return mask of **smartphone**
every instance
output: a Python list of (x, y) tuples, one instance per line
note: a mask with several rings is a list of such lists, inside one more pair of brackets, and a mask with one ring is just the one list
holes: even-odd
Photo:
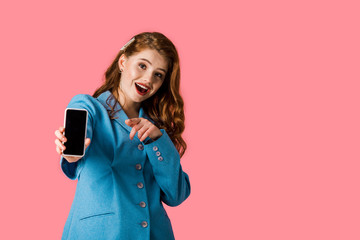
[(65, 108), (65, 113), (64, 124), (65, 128), (64, 135), (67, 139), (67, 140), (64, 144), (66, 148), (63, 152), (63, 156), (73, 156), (80, 157), (84, 156), (85, 152), (85, 143), (87, 127), (88, 113), (86, 109)]

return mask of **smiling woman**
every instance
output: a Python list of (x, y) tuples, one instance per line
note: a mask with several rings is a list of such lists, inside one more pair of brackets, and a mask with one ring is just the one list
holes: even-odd
[(170, 40), (160, 33), (155, 32), (151, 33), (146, 32), (136, 35), (119, 52), (105, 74), (105, 81), (101, 87), (95, 91), (93, 96), (80, 94), (75, 96), (69, 103), (68, 108), (80, 108), (88, 110), (87, 137), (85, 142), (86, 150), (84, 157), (63, 156), (64, 144), (67, 140), (64, 134), (65, 129), (61, 126), (56, 132), (56, 150), (61, 156), (60, 164), (63, 171), (70, 179), (78, 179), (75, 197), (64, 229), (62, 239), (98, 239), (174, 239), (171, 223), (162, 204), (177, 206), (187, 199), (190, 194), (190, 184), (188, 175), (182, 170), (180, 159), (186, 149), (186, 144), (181, 136), (184, 129), (184, 121), (183, 100), (179, 93), (180, 77), (179, 58), (175, 47)]
[[(115, 98), (121, 100), (117, 101), (112, 101), (114, 105), (111, 106), (110, 117), (114, 116), (116, 105), (121, 101), (122, 108), (127, 108), (125, 101), (127, 101), (126, 94), (120, 89), (120, 83), (127, 78), (122, 76), (129, 74), (126, 69), (120, 67), (121, 58), (124, 60), (129, 59), (133, 60), (136, 59), (137, 66), (142, 69), (145, 69), (153, 64), (152, 59), (156, 60), (155, 64), (159, 64), (154, 68), (160, 71), (154, 73), (159, 78), (163, 78), (163, 83), (155, 95), (144, 100), (141, 105), (157, 127), (165, 129), (171, 138), (181, 157), (186, 149), (186, 144), (181, 135), (184, 130), (184, 123), (185, 117), (183, 107), (183, 100), (180, 94), (180, 67), (178, 54), (176, 48), (173, 44), (167, 37), (160, 33), (156, 32), (151, 33), (146, 32), (138, 34), (134, 37), (125, 45), (116, 56), (112, 63), (108, 68), (105, 74), (105, 81), (103, 85), (94, 92), (93, 97), (97, 97), (102, 93), (109, 90)], [(137, 116), (137, 112), (130, 108), (127, 111), (129, 118)], [(110, 102), (113, 97), (111, 95), (107, 102)], [(125, 70), (123, 74), (120, 70)], [(164, 60), (168, 61), (165, 64)]]
[(121, 72), (120, 85), (120, 90), (123, 94), (118, 99), (124, 111), (130, 114), (138, 111), (142, 102), (154, 95), (162, 85), (165, 78), (166, 69), (168, 68), (168, 60), (163, 56), (159, 54), (156, 50), (150, 49), (145, 49), (128, 57), (124, 53), (118, 61), (118, 65)]

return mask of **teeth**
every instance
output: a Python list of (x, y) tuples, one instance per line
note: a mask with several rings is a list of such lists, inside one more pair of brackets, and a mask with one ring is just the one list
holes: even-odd
[(149, 90), (144, 86), (140, 85), (136, 83), (136, 85), (146, 90)]

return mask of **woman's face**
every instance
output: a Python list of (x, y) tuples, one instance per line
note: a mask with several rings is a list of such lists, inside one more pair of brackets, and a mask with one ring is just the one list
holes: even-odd
[(147, 99), (156, 93), (161, 86), (164, 81), (168, 68), (168, 63), (166, 59), (162, 56), (155, 50), (149, 49), (145, 49), (128, 57), (123, 54), (118, 61), (119, 67), (122, 71), (120, 82), (120, 87), (126, 98), (126, 103), (130, 102), (133, 103), (139, 103)]

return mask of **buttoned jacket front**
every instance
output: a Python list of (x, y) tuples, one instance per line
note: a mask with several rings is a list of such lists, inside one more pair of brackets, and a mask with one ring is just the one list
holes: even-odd
[[(164, 129), (160, 129), (162, 136), (153, 142), (148, 136), (142, 143), (137, 136), (131, 141), (129, 137), (131, 129), (124, 121), (129, 118), (123, 110), (117, 112), (114, 119), (110, 119), (108, 115), (109, 106), (106, 102), (111, 93), (107, 91), (96, 98), (83, 94), (76, 95), (70, 102), (68, 107), (88, 110), (87, 137), (91, 139), (90, 145), (86, 150), (84, 157), (75, 163), (69, 163), (62, 157), (60, 162), (62, 171), (71, 179), (78, 179), (75, 195), (63, 232), (62, 239), (97, 240), (127, 239), (132, 240), (142, 239), (160, 240), (174, 239), (172, 227), (162, 203), (172, 206), (176, 206), (183, 202), (190, 194), (190, 184), (188, 175), (183, 171), (180, 162), (180, 157), (178, 152)], [(139, 116), (153, 122), (140, 107)]]

